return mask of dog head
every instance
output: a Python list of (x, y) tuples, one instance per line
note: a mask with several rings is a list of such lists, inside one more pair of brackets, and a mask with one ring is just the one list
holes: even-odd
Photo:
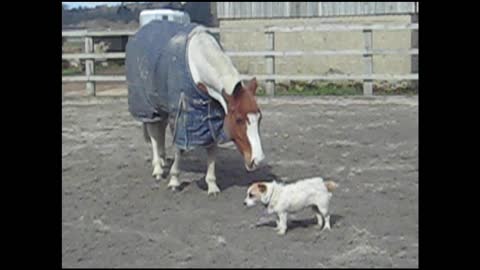
[(262, 182), (258, 182), (253, 184), (249, 187), (247, 191), (247, 195), (244, 201), (244, 205), (248, 207), (251, 207), (255, 205), (257, 201), (261, 201), (264, 205), (269, 203), (272, 192), (273, 187), (272, 183)]

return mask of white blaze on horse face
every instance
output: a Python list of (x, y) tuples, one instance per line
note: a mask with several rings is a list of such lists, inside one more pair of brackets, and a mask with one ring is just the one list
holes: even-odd
[(265, 158), (262, 147), (259, 132), (259, 121), (260, 113), (247, 113), (248, 120), (247, 125), (247, 136), (250, 143), (252, 153), (251, 157), (251, 161), (253, 165), (258, 166)]

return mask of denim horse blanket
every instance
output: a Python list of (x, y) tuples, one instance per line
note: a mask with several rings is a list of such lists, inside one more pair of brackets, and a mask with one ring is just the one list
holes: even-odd
[(199, 146), (207, 146), (217, 143), (222, 143), (229, 140), (223, 129), (223, 122), (225, 113), (221, 105), (207, 94), (198, 89), (194, 82), (189, 68), (187, 47), (189, 35), (198, 24), (181, 24), (173, 22), (156, 20), (149, 23), (140, 28), (134, 36), (129, 39), (126, 49), (126, 70), (128, 89), (128, 103), (129, 111), (136, 120), (143, 122), (149, 122), (164, 121), (167, 117), (173, 133), (173, 139), (176, 146), (180, 149), (189, 151)]

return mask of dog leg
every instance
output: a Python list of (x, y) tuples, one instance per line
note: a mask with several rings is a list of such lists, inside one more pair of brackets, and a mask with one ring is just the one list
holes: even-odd
[(318, 224), (315, 226), (319, 229), (322, 229), (322, 231), (326, 229), (330, 230), (330, 215), (328, 212), (327, 208), (323, 205), (320, 204), (312, 207), (316, 214)]
[(277, 225), (276, 229), (278, 234), (280, 235), (284, 235), (286, 234), (287, 226), (287, 213), (285, 212), (281, 212), (283, 213), (278, 213), (278, 218)]
[(330, 215), (328, 212), (325, 216), (325, 225), (323, 229), (323, 230), (328, 229), (326, 230), (331, 230), (330, 221)]

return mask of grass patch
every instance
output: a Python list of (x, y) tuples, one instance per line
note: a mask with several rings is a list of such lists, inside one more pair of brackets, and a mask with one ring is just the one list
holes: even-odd
[(84, 51), (84, 42), (78, 43), (65, 42), (62, 47), (62, 53), (83, 53)]
[(256, 96), (266, 96), (266, 90), (264, 88), (260, 87), (258, 87), (256, 92)]
[[(276, 96), (311, 96), (332, 95), (336, 96), (349, 95), (360, 95), (363, 93), (361, 88), (338, 86), (332, 85), (334, 86), (317, 86), (305, 88), (298, 87), (292, 88), (276, 91)], [(266, 92), (264, 88), (260, 87), (256, 91), (256, 96), (266, 96)]]
[(83, 73), (80, 69), (76, 68), (73, 68), (69, 67), (71, 68), (66, 68), (62, 69), (62, 76), (81, 75)]
[(118, 75), (123, 74), (125, 73), (125, 69), (124, 60), (119, 60), (115, 59), (113, 60), (109, 60), (107, 66), (102, 65), (102, 63), (98, 61), (95, 64), (95, 73), (99, 75)]
[(359, 83), (350, 83), (312, 82), (310, 83), (308, 82), (293, 81), (288, 85), (279, 84), (277, 88), (276, 94), (279, 96), (287, 96), (291, 95), (300, 96), (315, 96), (328, 95), (339, 96), (354, 95), (358, 95), (362, 94), (362, 85)]
[(335, 96), (350, 95), (357, 95), (362, 94), (362, 90), (354, 87), (338, 86), (322, 86), (303, 88), (291, 88), (285, 91), (282, 91), (276, 94), (282, 96), (294, 95), (299, 96), (310, 96), (331, 95)]
[[(310, 82), (292, 81), (288, 84), (278, 83), (276, 86), (275, 96), (363, 96), (363, 85), (361, 82), (349, 81), (339, 81), (335, 82), (317, 81)], [(418, 95), (418, 89), (413, 87), (407, 83), (403, 82), (404, 83), (396, 84), (392, 83), (390, 84), (374, 85), (373, 91), (374, 95)], [(257, 89), (257, 96), (266, 96), (265, 90), (262, 86)]]
[(409, 96), (418, 95), (418, 89), (416, 89), (412, 87), (401, 87), (392, 89), (388, 89), (379, 87), (374, 87), (373, 92), (374, 95), (378, 95), (382, 96), (389, 95), (405, 95)]

